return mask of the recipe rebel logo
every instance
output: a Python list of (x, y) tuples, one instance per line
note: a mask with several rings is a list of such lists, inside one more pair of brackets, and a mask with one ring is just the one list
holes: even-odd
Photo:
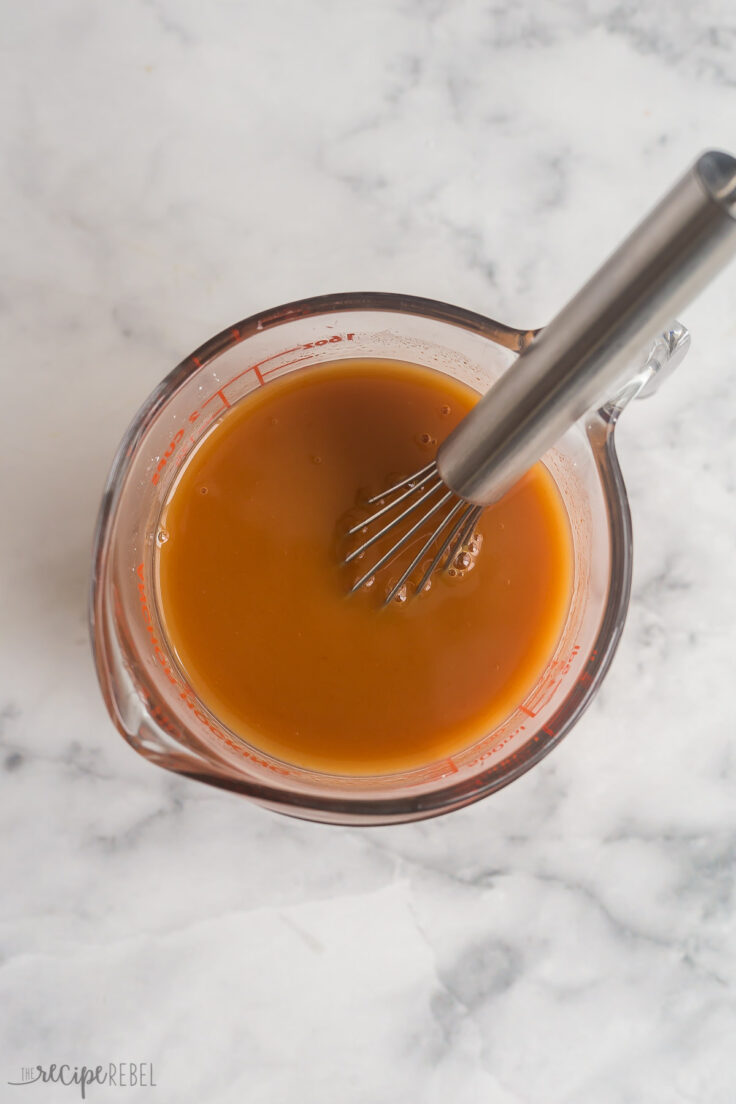
[(127, 1088), (157, 1088), (152, 1062), (117, 1062), (94, 1066), (62, 1064), (53, 1063), (47, 1066), (40, 1065), (20, 1067), (20, 1079), (7, 1081), (8, 1085), (21, 1087), (33, 1084), (63, 1085), (69, 1087), (77, 1086), (82, 1100), (87, 1099), (87, 1090), (94, 1085)]

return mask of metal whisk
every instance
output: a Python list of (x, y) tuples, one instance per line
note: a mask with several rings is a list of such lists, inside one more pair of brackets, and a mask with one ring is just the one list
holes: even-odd
[(421, 548), (386, 596), (386, 604), (398, 594), (435, 545), (437, 549), (414, 591), (420, 593), (438, 567), (449, 568), (461, 554), (485, 506), (501, 498), (536, 461), (619, 380), (638, 355), (713, 278), (736, 251), (736, 159), (718, 150), (704, 153), (574, 297), (522, 353), (511, 371), (505, 373), (444, 441), (434, 462), (367, 501), (381, 507), (348, 532), (370, 534), (343, 561), (346, 565), (361, 558), (375, 543), (396, 533), (395, 543), (355, 581), (352, 591), (362, 588), (411, 541), (425, 536)]
[[(366, 519), (348, 531), (348, 536), (365, 530), (412, 497), (413, 501), (345, 558), (345, 565), (361, 557), (363, 553), (427, 503), (427, 508), (396, 541), (387, 552), (362, 575), (351, 588), (351, 592), (358, 590), (383, 567), (440, 512), (441, 520), (431, 531), (419, 551), (389, 592), (385, 600), (386, 605), (395, 597), (438, 539), (445, 533), (443, 540), (416, 588), (417, 593), (421, 592), (440, 563), (444, 558), (448, 566), (454, 561), (475, 527), (483, 508), (467, 501), (449, 490), (438, 471), (437, 460), (420, 471), (366, 501), (366, 506), (391, 500)], [(403, 492), (395, 499), (389, 497), (399, 491)]]

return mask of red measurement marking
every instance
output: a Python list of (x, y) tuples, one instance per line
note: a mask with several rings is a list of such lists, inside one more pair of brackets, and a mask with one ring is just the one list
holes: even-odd
[(257, 363), (254, 367), (261, 368), (263, 364), (265, 364), (278, 357), (285, 356), (297, 351), (303, 347), (301, 346), (295, 346), (295, 347), (273, 354)]
[[(215, 410), (209, 414), (207, 418), (202, 422), (199, 428), (199, 434), (212, 421), (218, 417), (219, 411)], [(197, 410), (191, 413), (188, 419), (190, 423), (195, 423), (201, 412)], [(193, 434), (191, 434), (188, 440), (188, 444), (192, 445), (196, 443), (197, 437)]]
[(161, 473), (164, 468), (173, 454), (177, 446), (184, 435), (184, 430), (180, 428), (174, 436), (168, 446), (163, 456), (160, 458), (156, 469), (152, 476), (151, 481), (153, 485), (157, 484)]
[[(264, 385), (266, 376), (311, 359), (309, 356), (294, 358), (286, 362), (280, 359), (292, 353), (319, 346), (353, 340), (356, 333), (348, 333), (344, 335), (334, 335), (272, 354), (258, 362), (237, 373), (204, 400), (199, 408), (191, 411), (187, 418), (190, 424), (196, 423), (207, 406), (217, 398), (221, 400), (224, 409), (229, 409), (232, 405), (224, 391), (248, 373), (253, 372), (259, 385)], [(176, 447), (182, 440), (185, 431), (179, 430), (160, 459), (151, 481), (155, 486), (158, 482), (161, 472), (171, 458)], [(262, 366), (277, 358), (282, 362), (273, 368), (263, 371)], [(236, 327), (232, 327), (231, 332), (236, 340), (241, 340), (241, 331)], [(191, 360), (198, 367), (202, 366), (199, 358), (192, 355)], [(209, 423), (205, 422), (199, 427), (200, 431)], [(210, 420), (217, 416), (216, 412), (210, 416)], [(194, 438), (190, 437), (190, 443), (194, 443)]]
[(224, 387), (229, 385), (226, 384), (211, 395), (202, 405), (203, 410), (211, 401), (219, 396), (226, 408), (230, 408), (230, 403), (224, 393)]
[(531, 718), (534, 718), (537, 714), (523, 705), (518, 706), (521, 711)]
[[(273, 354), (237, 373), (221, 385), (220, 389), (212, 395), (201, 405), (206, 406), (217, 394), (221, 395), (227, 407), (231, 405), (227, 400), (224, 394), (225, 390), (248, 373), (253, 372), (258, 380), (259, 384), (263, 384), (266, 373), (261, 371), (262, 366), (270, 361), (300, 350), (303, 346), (298, 346)], [(284, 367), (283, 364), (278, 367)], [(192, 420), (191, 414), (189, 419)]]
[(144, 566), (141, 562), (135, 572), (139, 579), (138, 588), (141, 611), (146, 631), (149, 635), (155, 656), (163, 668), (167, 678), (172, 684), (176, 685), (178, 681), (173, 672), (155, 634), (153, 623), (144, 583)]
[[(261, 386), (267, 375), (312, 358), (308, 357), (302, 357), (281, 363), (274, 368), (263, 371), (263, 365), (275, 359), (279, 359), (292, 353), (319, 346), (353, 340), (356, 333), (348, 333), (344, 335), (334, 335), (330, 337), (307, 343), (270, 355), (253, 365), (236, 374), (226, 382), (202, 404), (200, 410), (194, 411), (189, 415), (189, 422), (195, 422), (202, 408), (206, 407), (217, 395), (221, 397), (226, 407), (231, 405), (224, 393), (226, 389), (249, 372), (253, 372)], [(237, 341), (241, 339), (241, 333), (236, 327), (231, 330)], [(197, 357), (191, 357), (194, 364), (201, 368), (201, 363)]]
[(557, 734), (547, 725), (542, 726), (542, 731), (546, 733), (549, 737), (553, 737)]
[(313, 342), (308, 342), (301, 346), (301, 348), (306, 349), (317, 347), (322, 347), (330, 343), (338, 343), (344, 340), (352, 341), (355, 337), (355, 333), (347, 333), (344, 339), (342, 335), (334, 335), (329, 338), (318, 339)]
[(580, 646), (575, 645), (567, 660), (562, 667), (560, 674), (560, 678), (564, 677), (569, 671), (576, 656), (580, 650)]
[(153, 703), (147, 698), (146, 701), (148, 712), (158, 726), (171, 736), (178, 737), (178, 728), (171, 723), (166, 713), (157, 704)]
[(313, 357), (307, 356), (292, 359), (262, 373), (264, 377), (279, 371), (287, 367), (307, 361), (311, 361)]
[(271, 355), (231, 377), (226, 383), (222, 385), (223, 389), (229, 387), (235, 382), (251, 371), (255, 373), (260, 382), (262, 382), (262, 376), (266, 374), (261, 372), (262, 366), (270, 361), (297, 351), (302, 347), (297, 345), (296, 347)]
[[(155, 657), (163, 668), (168, 681), (179, 688), (179, 697), (197, 720), (209, 730), (215, 737), (249, 761), (280, 775), (291, 775), (288, 769), (268, 761), (228, 738), (207, 716), (198, 706), (191, 691), (181, 680), (172, 669), (165, 653), (155, 633), (149, 602), (147, 597), (144, 579), (144, 566), (141, 562), (135, 571), (139, 581), (137, 586), (144, 625), (150, 639)], [(162, 720), (165, 716), (157, 706), (151, 709), (151, 715), (164, 727)], [(168, 725), (168, 731), (175, 731)]]
[(513, 740), (522, 732), (526, 731), (526, 726), (522, 724), (516, 728), (479, 755), (478, 757), (469, 764), (472, 767), (476, 766), (492, 756), (494, 756)]

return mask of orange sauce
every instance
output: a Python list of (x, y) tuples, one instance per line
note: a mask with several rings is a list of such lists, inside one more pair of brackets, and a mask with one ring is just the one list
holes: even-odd
[(268, 384), (236, 405), (204, 440), (180, 474), (160, 520), (168, 537), (158, 550), (158, 601), (169, 640), (182, 669), (201, 701), (242, 740), (288, 763), (333, 773), (380, 774), (420, 766), (450, 756), (490, 731), (524, 700), (552, 655), (567, 613), (572, 581), (571, 537), (565, 509), (550, 473), (539, 463), (503, 500), (484, 511), (476, 530), (474, 569), (452, 577), (436, 575), (427, 593), (381, 610), (381, 600), (398, 575), (396, 566), (377, 575), (374, 586), (349, 597), (349, 587), (371, 560), (341, 568), (339, 559), (351, 545), (343, 534), (356, 517), (356, 493), (375, 494), (390, 481), (426, 466), (440, 443), (480, 396), (465, 385), (430, 369), (391, 361), (349, 360), (303, 369)]

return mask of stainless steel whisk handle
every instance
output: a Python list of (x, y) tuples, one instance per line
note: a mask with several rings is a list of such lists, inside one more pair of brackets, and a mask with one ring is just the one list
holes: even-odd
[(718, 150), (704, 153), (534, 341), (444, 442), (437, 455), (437, 468), (446, 485), (467, 501), (484, 506), (501, 497), (576, 421), (602, 399), (653, 337), (666, 327), (736, 253), (736, 159)]

